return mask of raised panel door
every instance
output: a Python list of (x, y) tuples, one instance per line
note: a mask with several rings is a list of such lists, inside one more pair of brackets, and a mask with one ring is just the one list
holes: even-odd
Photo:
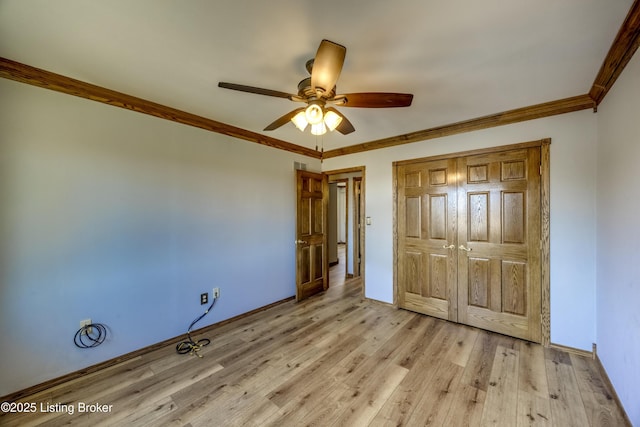
[(328, 263), (326, 251), (326, 244), (328, 185), (326, 177), (322, 174), (299, 170), (296, 175), (297, 191), (296, 255), (296, 299), (299, 301), (327, 289), (328, 285)]
[(397, 210), (397, 262), (396, 266), (397, 302), (399, 307), (429, 315), (536, 342), (542, 342), (541, 305), (542, 301), (541, 234), (541, 179), (540, 175), (541, 149), (539, 145), (478, 154), (462, 155), (448, 159), (435, 159), (396, 165)]
[(459, 322), (516, 337), (538, 342), (541, 340), (540, 310), (540, 172), (540, 148), (531, 148), (458, 158), (458, 201), (459, 217), (457, 235), (458, 255), (458, 316)]
[(403, 308), (440, 318), (457, 321), (457, 301), (456, 282), (457, 254), (451, 243), (455, 238), (456, 218), (456, 167), (455, 160), (445, 160), (416, 165), (399, 166), (395, 173), (398, 181), (398, 248), (398, 305)]

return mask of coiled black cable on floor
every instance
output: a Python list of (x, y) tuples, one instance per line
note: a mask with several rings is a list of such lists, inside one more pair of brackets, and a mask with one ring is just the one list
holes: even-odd
[(188, 340), (178, 343), (176, 347), (177, 354), (189, 354), (199, 356), (197, 357), (202, 358), (199, 352), (202, 348), (210, 344), (210, 340), (206, 338), (201, 339), (197, 341), (193, 340), (190, 334), (193, 327), (198, 322), (207, 315), (209, 311), (213, 308), (216, 302), (217, 298), (213, 296), (212, 302), (208, 309), (191, 323), (187, 331)]
[(98, 323), (92, 323), (82, 326), (76, 333), (74, 337), (74, 344), (79, 348), (93, 348), (103, 343), (107, 335), (107, 329), (105, 325)]

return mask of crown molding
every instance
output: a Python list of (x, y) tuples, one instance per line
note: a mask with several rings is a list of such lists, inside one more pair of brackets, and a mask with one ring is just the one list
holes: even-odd
[(67, 94), (142, 113), (221, 134), (267, 146), (319, 159), (321, 158), (321, 153), (315, 150), (294, 144), (210, 119), (105, 88), (0, 57), (0, 77)]
[(640, 0), (636, 0), (630, 9), (602, 65), (589, 93), (598, 106), (602, 101), (617, 79), (640, 45)]
[(530, 120), (587, 109), (596, 107), (590, 95), (586, 94), (521, 108), (463, 121), (406, 134), (340, 148), (324, 152), (323, 159), (362, 152), (380, 149), (421, 141), (500, 126)]

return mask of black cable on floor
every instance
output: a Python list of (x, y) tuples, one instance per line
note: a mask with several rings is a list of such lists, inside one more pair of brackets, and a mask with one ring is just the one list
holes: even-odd
[(98, 323), (92, 323), (82, 326), (76, 333), (74, 337), (74, 344), (79, 348), (93, 348), (103, 343), (107, 335), (107, 329), (105, 325)]
[(198, 353), (202, 347), (204, 347), (210, 344), (210, 340), (206, 338), (201, 339), (197, 341), (194, 341), (191, 336), (190, 333), (195, 324), (205, 317), (215, 304), (217, 298), (213, 296), (212, 302), (208, 309), (200, 316), (193, 321), (188, 328), (187, 333), (188, 340), (178, 343), (176, 347), (177, 354), (188, 354), (195, 355), (201, 358), (203, 357)]

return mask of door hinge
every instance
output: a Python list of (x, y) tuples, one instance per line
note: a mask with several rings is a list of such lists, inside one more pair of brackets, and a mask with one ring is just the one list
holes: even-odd
[(539, 170), (540, 175), (544, 174), (542, 172), (542, 166), (540, 163)]

